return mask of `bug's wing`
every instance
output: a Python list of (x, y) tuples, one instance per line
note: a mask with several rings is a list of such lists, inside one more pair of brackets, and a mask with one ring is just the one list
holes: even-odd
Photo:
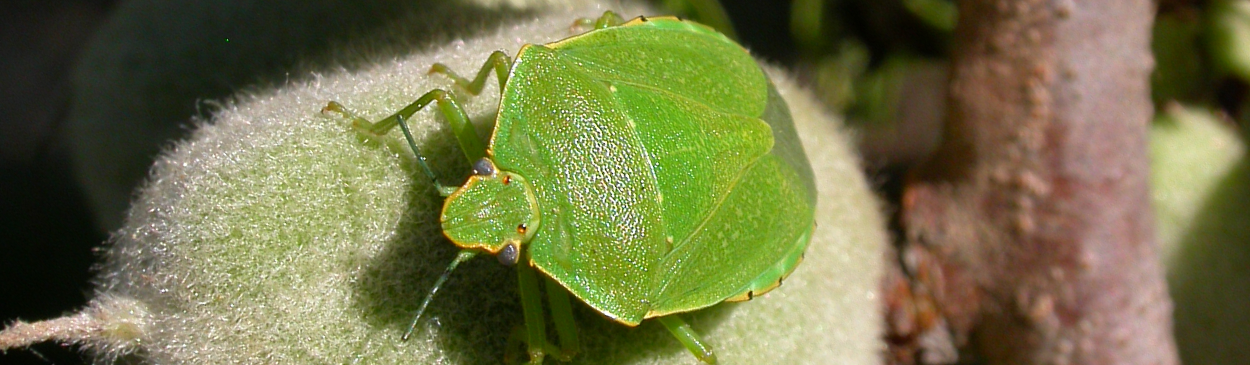
[(772, 154), (774, 128), (761, 119), (717, 111), (708, 106), (666, 91), (631, 84), (610, 82), (619, 109), (632, 121), (638, 139), (645, 148), (660, 194), (666, 231), (674, 240), (663, 258), (652, 263), (651, 270), (653, 277), (646, 297), (651, 306), (646, 317), (703, 308), (739, 294), (747, 296), (767, 291), (794, 267), (806, 246), (812, 219), (812, 203), (809, 192), (810, 178), (795, 169), (780, 154)]
[(647, 318), (673, 313), (689, 311), (709, 306), (731, 297), (742, 295), (750, 296), (769, 290), (796, 265), (808, 243), (813, 208), (804, 191), (803, 180), (775, 156), (767, 154), (742, 176), (734, 188), (685, 245), (679, 246), (667, 256), (662, 264), (673, 268), (654, 296), (653, 307)]
[(768, 87), (768, 105), (761, 117), (771, 128), (774, 140), (773, 148), (770, 154), (775, 156), (789, 168), (796, 172), (799, 176), (808, 204), (815, 205), (816, 201), (816, 191), (812, 169), (794, 126), (788, 107), (774, 86), (770, 83)]
[(692, 99), (720, 111), (749, 116), (759, 116), (765, 110), (768, 82), (760, 68), (744, 49), (721, 35), (701, 25), (670, 19), (656, 19), (652, 21), (603, 29), (547, 45), (576, 63), (591, 77), (602, 80), (635, 84), (663, 90)]
[[(667, 236), (672, 241), (669, 250), (688, 243), (692, 234), (701, 229), (709, 217), (737, 184), (747, 170), (770, 151), (773, 145), (773, 137), (768, 125), (756, 118), (716, 111), (705, 105), (665, 91), (627, 84), (614, 85), (617, 106), (633, 122), (636, 135), (646, 152), (646, 159), (657, 184)], [(667, 267), (660, 266), (657, 272), (667, 271)]]

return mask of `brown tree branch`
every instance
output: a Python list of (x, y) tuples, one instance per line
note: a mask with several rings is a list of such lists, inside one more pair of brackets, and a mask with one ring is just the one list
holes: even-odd
[(902, 263), (912, 277), (914, 292), (935, 302), (943, 320), (935, 330), (949, 330), (957, 344), (969, 340), (980, 356), (994, 364), (1177, 364), (1177, 356), (1171, 334), (1171, 306), (1155, 251), (1149, 197), (1146, 135), (1152, 110), (1148, 82), (1152, 64), (1148, 41), (1155, 7), (1149, 0), (1028, 0), (1010, 1), (962, 0), (954, 52), (945, 138), (934, 158), (914, 171), (905, 187), (899, 221), (905, 232)]

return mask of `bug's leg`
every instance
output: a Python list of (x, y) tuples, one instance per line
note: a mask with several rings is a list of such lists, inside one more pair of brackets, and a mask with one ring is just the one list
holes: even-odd
[(530, 359), (529, 364), (541, 364), (546, 352), (547, 343), (546, 338), (545, 320), (542, 309), (542, 300), (540, 296), (538, 282), (534, 269), (524, 262), (516, 265), (518, 276), (519, 286), (525, 325), (525, 340)]
[(714, 353), (711, 348), (700, 339), (690, 326), (676, 315), (658, 316), (659, 320), (674, 336), (681, 343), (697, 358), (701, 361), (707, 364), (716, 364), (717, 360)]
[(560, 344), (559, 350), (552, 353), (563, 361), (570, 361), (580, 348), (576, 326), (573, 317), (569, 295), (565, 289), (552, 279), (546, 278), (545, 285), (552, 316)]
[(457, 187), (441, 184), (427, 164), (404, 121), (431, 103), (436, 103), (440, 112), (449, 123), (467, 159), (472, 163), (486, 156), (486, 147), (477, 134), (466, 113), (445, 90), (436, 89), (428, 92), (401, 110), (382, 120), (374, 123), (351, 114), (339, 103), (331, 101), (322, 111), (340, 113), (350, 118), (353, 122), (352, 127), (359, 134), (370, 139), (379, 140), (396, 125), (400, 126), (410, 146), (418, 158), (420, 164), (433, 183), (437, 186), (441, 195), (448, 196), (455, 191)]
[(521, 357), (517, 350), (526, 346), (526, 341), (527, 333), (523, 325), (518, 325), (513, 328), (508, 339), (505, 349), (504, 364), (511, 364), (515, 363), (514, 359)]
[(603, 15), (595, 21), (594, 26), (594, 30), (603, 29), (619, 25), (625, 22), (624, 19), (617, 14), (611, 11), (605, 11)]
[[(513, 328), (506, 345), (504, 361), (505, 365), (514, 363), (514, 359), (521, 357), (517, 350), (523, 348), (526, 352), (526, 356), (528, 356), (528, 346), (526, 341), (528, 334), (525, 325), (518, 325)], [(556, 357), (559, 361), (571, 361), (572, 356), (564, 357), (561, 353), (562, 350), (550, 343), (544, 344), (544, 355), (549, 354)], [(525, 364), (538, 364), (535, 362), (529, 361)]]
[(619, 25), (625, 22), (619, 15), (611, 11), (605, 11), (603, 15), (598, 18), (582, 18), (575, 20), (571, 28), (576, 29), (593, 26), (592, 30), (599, 30)]
[(421, 304), (413, 318), (407, 331), (402, 335), (401, 339), (406, 341), (410, 337), (423, 313), (437, 292), (460, 263), (462, 263), (472, 258), (476, 255), (475, 251), (465, 249), (460, 251), (456, 258), (452, 262), (445, 270), (443, 274), (437, 279), (434, 285)]
[(502, 51), (495, 51), (488, 58), (472, 81), (466, 79), (451, 71), (449, 67), (441, 63), (436, 63), (430, 67), (429, 74), (440, 73), (452, 79), (456, 85), (461, 87), (473, 95), (478, 95), (484, 87), (487, 78), (491, 70), (495, 71), (501, 93), (512, 65), (512, 59)]
[(593, 24), (595, 30), (604, 29), (622, 24), (626, 21), (615, 12), (609, 11), (605, 11), (603, 15), (598, 18)]

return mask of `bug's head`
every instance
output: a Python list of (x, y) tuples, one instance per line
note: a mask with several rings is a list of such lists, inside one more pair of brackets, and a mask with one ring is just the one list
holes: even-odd
[(537, 201), (530, 185), (522, 176), (508, 171), (499, 171), (491, 160), (484, 158), (474, 164), (474, 173), (462, 187), (446, 199), (441, 218), (444, 234), (457, 245), (464, 248), (482, 249), (496, 255), (503, 264), (515, 264), (520, 258), (521, 246), (529, 241), (538, 230), (539, 218)]

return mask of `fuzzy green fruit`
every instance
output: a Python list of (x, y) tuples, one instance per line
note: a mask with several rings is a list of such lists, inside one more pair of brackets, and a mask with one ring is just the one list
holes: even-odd
[[(362, 117), (377, 120), (434, 87), (450, 87), (447, 78), (425, 75), (430, 65), (439, 61), (464, 74), (476, 69), (490, 52), (499, 49), (514, 55), (521, 44), (567, 38), (573, 19), (601, 15), (610, 2), (543, 10), (540, 17), (516, 22), (478, 38), (348, 72), (325, 72), (272, 89), (244, 94), (222, 105), (188, 140), (180, 142), (159, 158), (106, 253), (93, 308), (115, 308), (112, 313), (129, 313), (127, 326), (83, 339), (104, 359), (127, 351), (146, 364), (319, 363), (496, 363), (505, 358), (510, 331), (521, 322), (514, 272), (491, 260), (475, 260), (461, 267), (431, 306), (412, 340), (399, 341), (420, 299), (456, 251), (442, 236), (437, 215), (442, 203), (397, 137), (378, 146), (360, 142), (343, 118), (319, 113), (328, 100), (338, 100)], [(814, 169), (818, 186), (817, 226), (804, 263), (777, 290), (749, 302), (719, 305), (686, 317), (726, 364), (759, 362), (875, 364), (880, 360), (880, 319), (877, 286), (886, 239), (883, 218), (838, 123), (781, 71), (769, 71), (788, 104)], [(695, 361), (659, 324), (645, 322), (634, 330), (617, 324), (578, 304), (575, 309), (584, 345), (578, 363), (687, 363)], [(423, 150), (441, 177), (462, 178), (470, 171), (443, 122), (432, 113), (419, 113), (410, 121)], [(466, 98), (462, 105), (476, 121), (492, 118), (498, 92), (488, 86), (482, 97)], [(654, 13), (644, 8), (626, 7), (621, 14)]]

